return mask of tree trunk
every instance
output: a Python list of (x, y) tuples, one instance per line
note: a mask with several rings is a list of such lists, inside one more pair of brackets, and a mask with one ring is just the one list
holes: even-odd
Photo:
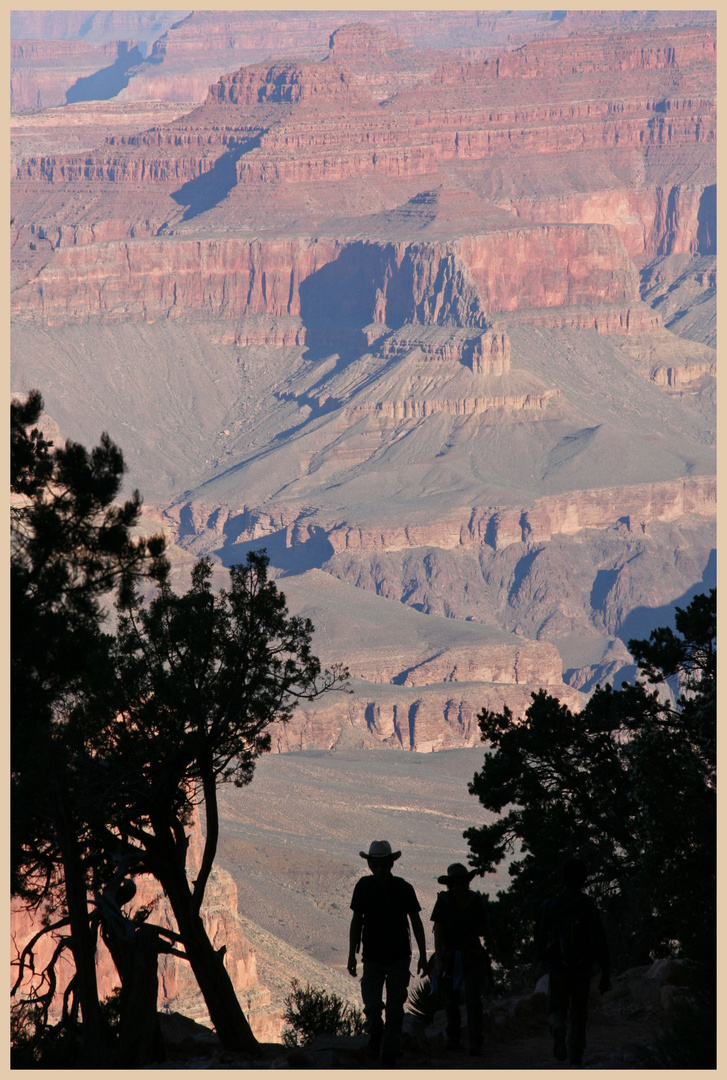
[(169, 828), (160, 823), (161, 829), (154, 828), (159, 845), (155, 860), (154, 872), (168, 898), (175, 916), (185, 950), (217, 1034), (226, 1050), (253, 1054), (260, 1046), (245, 1016), (224, 963), (222, 953), (215, 950), (207, 934), (201, 917), (197, 912), (194, 898), (190, 889), (184, 868), (184, 860), (179, 858)]
[(67, 804), (66, 792), (56, 761), (53, 770), (58, 836), (62, 857), (65, 892), (71, 931), (71, 945), (76, 971), (78, 1001), (81, 1009), (84, 1056), (88, 1066), (106, 1066), (108, 1062), (108, 1048), (105, 1028), (101, 1014), (96, 977), (95, 956), (95, 945), (90, 926), (85, 875), (79, 853), (75, 829)]
[(158, 985), (158, 965), (159, 943), (157, 934), (151, 927), (141, 926), (135, 932), (127, 955), (120, 1002), (121, 1015), (117, 1064), (118, 1068), (140, 1068), (152, 1061), (164, 1061), (164, 1047), (157, 1009)]
[(164, 1047), (157, 1008), (159, 937), (155, 929), (146, 925), (136, 926), (119, 912), (118, 918), (102, 896), (99, 904), (104, 932), (103, 936), (121, 980), (121, 992), (119, 1002), (120, 1020), (115, 1061), (116, 1068), (141, 1068), (153, 1061), (164, 1061)]

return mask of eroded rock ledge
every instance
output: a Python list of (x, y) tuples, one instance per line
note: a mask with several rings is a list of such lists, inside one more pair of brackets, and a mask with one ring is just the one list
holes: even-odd
[(474, 507), (427, 524), (405, 524), (382, 527), (326, 521), (323, 514), (298, 506), (266, 510), (243, 506), (238, 509), (226, 508), (197, 501), (172, 507), (165, 514), (165, 520), (180, 534), (180, 517), (184, 514), (185, 530), (194, 529), (198, 535), (210, 530), (222, 538), (231, 529), (237, 539), (254, 540), (285, 530), (286, 546), (292, 547), (325, 537), (335, 553), (347, 550), (397, 550), (426, 546), (448, 549), (477, 547), (486, 544), (498, 551), (512, 543), (542, 543), (559, 534), (574, 535), (584, 529), (603, 529), (617, 524), (627, 531), (646, 531), (651, 521), (673, 521), (690, 513), (713, 518), (716, 514), (716, 476), (694, 476), (659, 482), (570, 492), (538, 499), (529, 507)]

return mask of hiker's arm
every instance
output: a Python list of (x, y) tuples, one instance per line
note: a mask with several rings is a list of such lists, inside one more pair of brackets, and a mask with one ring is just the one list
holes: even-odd
[(596, 952), (596, 958), (600, 968), (601, 974), (599, 985), (600, 992), (604, 993), (611, 988), (610, 973), (610, 956), (607, 938), (602, 918), (594, 904), (593, 913), (593, 933)]
[(443, 975), (445, 961), (443, 929), (441, 923), (434, 921), (435, 960), (437, 975)]
[(419, 912), (410, 912), (409, 916), (412, 928), (419, 951), (419, 959), (417, 967), (417, 973), (425, 974), (427, 967), (426, 942), (424, 929)]
[(360, 946), (363, 921), (363, 915), (359, 912), (354, 912), (351, 921), (349, 933), (349, 952), (347, 968), (352, 977), (356, 975), (356, 955)]
[(492, 959), (497, 961), (497, 952), (494, 938), (486, 915), (483, 924), (481, 934), (486, 951), (490, 957)]

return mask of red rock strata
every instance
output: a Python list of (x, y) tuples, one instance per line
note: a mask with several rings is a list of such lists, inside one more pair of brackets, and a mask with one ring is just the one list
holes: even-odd
[[(66, 246), (66, 240), (78, 240), (78, 233), (44, 232), (56, 249), (53, 258), (36, 278), (13, 294), (13, 313), (21, 319), (40, 318), (49, 325), (71, 322), (162, 319), (194, 316), (208, 319), (237, 318), (263, 314), (285, 316), (301, 314), (301, 284), (345, 253), (340, 277), (341, 301), (355, 304), (359, 327), (374, 322), (396, 326), (406, 321), (433, 324), (452, 316), (462, 325), (487, 327), (487, 313), (572, 305), (617, 304), (624, 310), (614, 315), (619, 325), (638, 300), (638, 276), (613, 228), (603, 225), (526, 226), (440, 244), (349, 244), (331, 239), (253, 241), (237, 238), (168, 240), (155, 238)], [(358, 276), (369, 280), (368, 294), (351, 290)]]
[(77, 79), (87, 77), (104, 68), (111, 66), (119, 58), (121, 48), (125, 51), (134, 47), (136, 43), (115, 41), (104, 44), (94, 44), (78, 41), (50, 41), (16, 40), (11, 43), (11, 98), (14, 111), (42, 108), (63, 105), (66, 99), (66, 93)]

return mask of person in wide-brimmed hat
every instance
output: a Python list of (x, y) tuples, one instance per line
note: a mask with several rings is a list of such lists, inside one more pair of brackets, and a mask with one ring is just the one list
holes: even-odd
[(451, 1049), (457, 1048), (460, 1042), (461, 1020), (459, 1000), (460, 989), (464, 989), (470, 1052), (473, 1056), (481, 1054), (483, 1037), (482, 990), (490, 969), (490, 960), (494, 950), (488, 922), (485, 898), (478, 892), (470, 890), (470, 882), (478, 871), (468, 869), (462, 863), (452, 863), (447, 869), (447, 873), (438, 878), (438, 882), (447, 886), (447, 892), (439, 892), (431, 917), (434, 923), (435, 953), (435, 980), (442, 988), (445, 1001), (447, 1043)]
[[(421, 908), (412, 885), (403, 879), (392, 874), (393, 863), (401, 857), (401, 851), (393, 851), (389, 841), (379, 840), (371, 843), (368, 850), (358, 852), (367, 861), (371, 874), (357, 880), (351, 902), (352, 916), (349, 935), (348, 972), (355, 977), (357, 970), (357, 953), (363, 941), (363, 971), (361, 989), (369, 1041), (367, 1052), (370, 1059), (377, 1059), (381, 1052), (381, 1064), (392, 1068), (396, 1063), (410, 975), (411, 945), (409, 922), (419, 949), (418, 971), (424, 973), (427, 965), (425, 933), (419, 912)], [(382, 1022), (384, 986), (386, 990), (385, 1018)]]

